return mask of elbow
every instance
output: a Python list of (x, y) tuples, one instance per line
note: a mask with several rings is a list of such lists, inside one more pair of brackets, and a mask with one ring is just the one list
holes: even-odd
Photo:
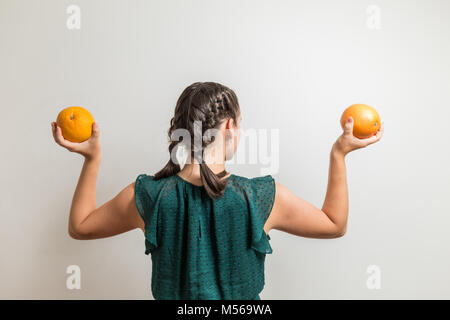
[(340, 238), (344, 236), (346, 232), (347, 231), (340, 231), (342, 232), (338, 232), (335, 236), (334, 238)]
[(73, 239), (78, 240), (83, 240), (83, 238), (79, 235), (73, 232), (69, 232), (69, 236)]
[(77, 230), (80, 228), (76, 228), (69, 226), (69, 228), (68, 233), (71, 238), (77, 240), (83, 240), (87, 239), (86, 237), (81, 230)]
[(339, 229), (335, 232), (334, 237), (335, 238), (339, 238), (343, 237), (346, 233), (346, 226), (345, 226), (341, 228), (337, 228)]

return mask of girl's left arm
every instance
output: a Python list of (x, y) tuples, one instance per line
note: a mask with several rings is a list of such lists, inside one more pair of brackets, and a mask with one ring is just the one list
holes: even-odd
[(97, 208), (96, 199), (96, 184), (101, 157), (99, 134), (99, 129), (96, 123), (93, 124), (93, 134), (89, 139), (81, 143), (73, 143), (63, 138), (61, 128), (56, 125), (56, 123), (52, 123), (53, 135), (56, 142), (67, 149), (72, 152), (80, 153), (85, 159), (72, 201), (69, 218), (69, 234), (72, 238), (82, 240), (103, 238), (113, 236), (137, 228), (144, 229), (144, 223), (137, 210), (134, 197), (134, 182), (130, 184), (121, 191), (112, 199)]

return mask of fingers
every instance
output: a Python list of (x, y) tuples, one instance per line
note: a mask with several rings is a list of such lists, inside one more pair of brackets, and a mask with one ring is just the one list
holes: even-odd
[(364, 146), (367, 146), (377, 141), (378, 139), (377, 135), (375, 135), (369, 138), (363, 139)]
[(349, 117), (346, 122), (344, 126), (344, 134), (349, 135), (353, 135), (353, 118), (351, 117)]
[(382, 122), (380, 126), (380, 128), (376, 134), (376, 135), (373, 136), (369, 138), (363, 140), (367, 146), (368, 145), (374, 143), (380, 140), (384, 132), (384, 122)]
[(375, 140), (374, 142), (375, 142), (381, 139), (382, 136), (384, 132), (384, 122), (382, 122), (380, 126), (380, 128), (376, 134), (376, 135), (373, 136)]
[(98, 123), (94, 122), (92, 126), (92, 137), (94, 138), (98, 138), (100, 136), (100, 132), (99, 128)]
[(380, 128), (376, 135), (379, 141), (380, 138), (381, 139), (382, 136), (384, 132), (384, 122), (382, 122), (380, 126)]
[(52, 124), (52, 129), (54, 138), (56, 142), (57, 143), (62, 146), (66, 148), (70, 151), (74, 151), (76, 148), (76, 146), (77, 144), (67, 140), (63, 137), (61, 128), (54, 122)]
[(52, 129), (52, 133), (55, 140), (56, 142), (55, 127), (56, 123), (54, 122), (51, 123)]

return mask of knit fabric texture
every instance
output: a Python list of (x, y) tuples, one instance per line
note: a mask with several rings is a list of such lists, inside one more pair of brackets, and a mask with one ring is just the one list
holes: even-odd
[(150, 254), (152, 261), (151, 289), (154, 298), (167, 300), (178, 299), (243, 299), (247, 300), (260, 299), (259, 294), (264, 286), (264, 268), (265, 256), (272, 253), (270, 238), (264, 231), (263, 227), (272, 209), (275, 197), (275, 181), (271, 175), (252, 178), (248, 178), (231, 174), (228, 179), (224, 195), (217, 199), (210, 198), (203, 186), (197, 186), (185, 180), (176, 174), (159, 180), (153, 180), (153, 175), (139, 174), (135, 182), (135, 201), (138, 211), (145, 223), (145, 254)]

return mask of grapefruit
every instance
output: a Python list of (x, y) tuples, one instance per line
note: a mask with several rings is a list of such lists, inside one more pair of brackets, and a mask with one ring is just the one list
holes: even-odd
[(74, 142), (82, 142), (90, 138), (92, 134), (92, 126), (95, 121), (92, 115), (89, 111), (82, 107), (78, 106), (71, 106), (73, 107), (68, 107), (62, 110), (58, 115), (56, 123), (61, 128), (63, 137), (67, 140)]
[(377, 111), (372, 107), (368, 105), (362, 104), (353, 104), (346, 109), (343, 113), (340, 120), (341, 126), (343, 128), (348, 118), (351, 117), (353, 118), (353, 135), (358, 138), (363, 139), (368, 138), (376, 134), (380, 127), (380, 117)]

